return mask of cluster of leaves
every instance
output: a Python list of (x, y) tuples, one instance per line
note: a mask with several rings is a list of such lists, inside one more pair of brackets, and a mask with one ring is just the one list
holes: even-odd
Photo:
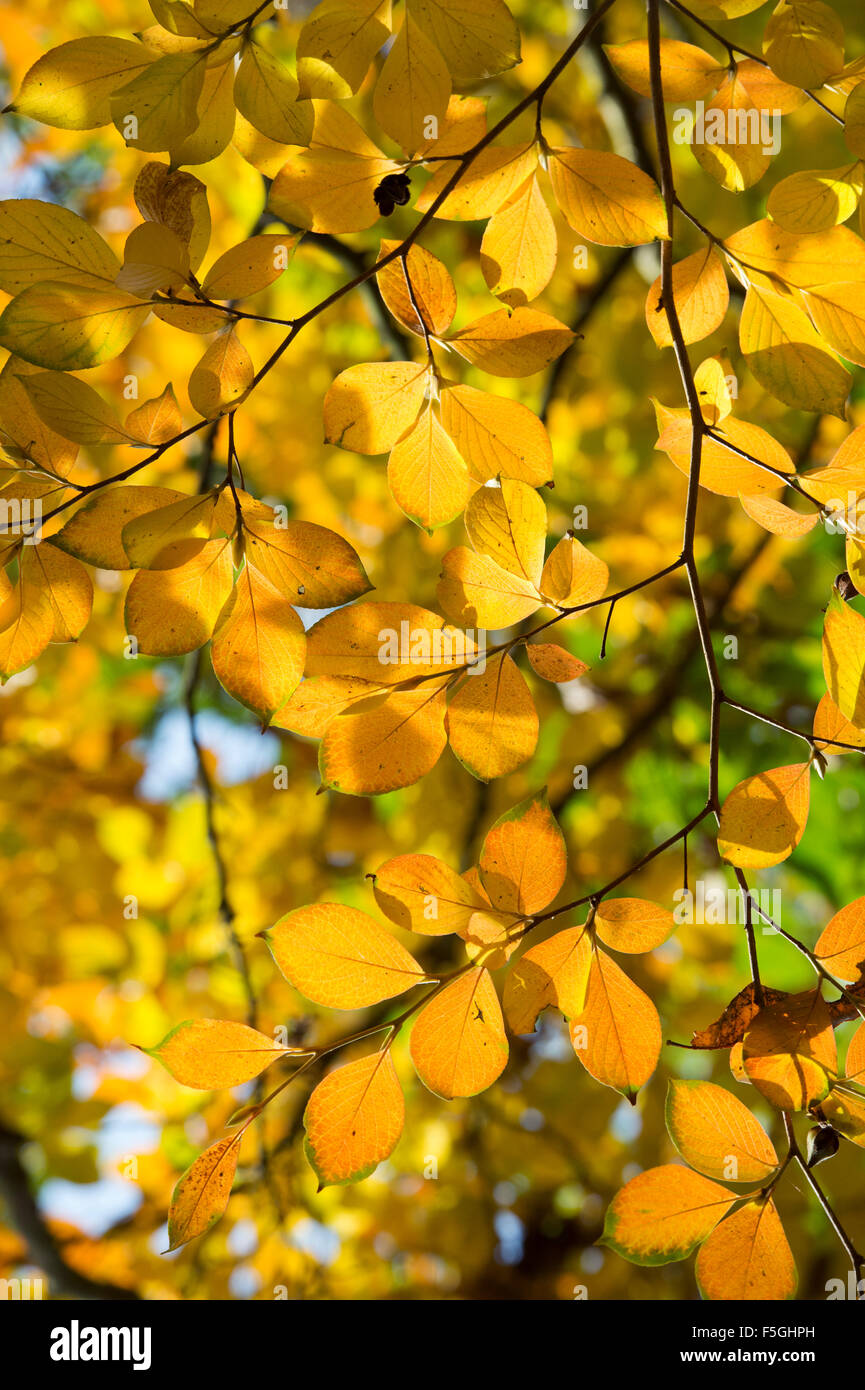
[[(606, 59), (626, 88), (651, 102), (659, 178), (619, 154), (544, 134), (547, 89), (613, 4), (608, 0), (534, 88), (493, 125), (474, 87), (520, 62), (519, 30), (502, 0), (407, 0), (397, 35), (381, 0), (324, 0), (294, 34), (275, 6), (240, 0), (150, 0), (155, 23), (135, 39), (76, 38), (43, 55), (27, 73), (9, 112), (69, 131), (114, 125), (129, 149), (168, 157), (141, 163), (133, 189), (138, 216), (119, 257), (87, 219), (50, 201), (17, 198), (0, 204), (0, 344), (10, 355), (0, 375), (0, 502), (41, 518), (38, 528), (2, 538), (0, 676), (5, 681), (85, 629), (94, 603), (92, 573), (134, 571), (123, 608), (133, 655), (177, 658), (207, 645), (217, 681), (262, 724), (317, 741), (321, 789), (363, 798), (406, 789), (432, 773), (446, 747), (479, 783), (512, 776), (535, 755), (541, 729), (533, 691), (514, 659), (524, 647), (531, 676), (561, 686), (584, 678), (590, 667), (545, 630), (616, 602), (679, 570), (687, 578), (710, 686), (709, 795), (702, 812), (602, 888), (556, 906), (568, 870), (564, 837), (543, 793), (521, 801), (495, 822), (466, 873), (422, 851), (389, 858), (372, 877), (376, 905), (399, 932), (460, 939), (466, 960), (447, 971), (355, 906), (325, 900), (292, 909), (263, 935), (284, 978), (308, 1002), (341, 1012), (383, 1008), (371, 1024), (324, 1044), (280, 1043), (250, 1023), (208, 1018), (183, 1023), (150, 1051), (182, 1085), (214, 1092), (254, 1082), (274, 1063), (296, 1064), (275, 1090), (244, 1105), (177, 1183), (168, 1217), (171, 1250), (206, 1232), (227, 1207), (245, 1134), (286, 1086), (333, 1053), (383, 1033), (382, 1046), (326, 1073), (303, 1113), (307, 1155), (322, 1187), (359, 1181), (395, 1152), (406, 1113), (392, 1048), (410, 1020), (410, 1060), (428, 1091), (446, 1100), (480, 1095), (505, 1071), (512, 1037), (531, 1036), (544, 1009), (559, 1011), (585, 1072), (634, 1104), (662, 1057), (659, 1009), (615, 959), (652, 953), (672, 935), (676, 918), (659, 900), (609, 894), (711, 814), (718, 816), (717, 853), (747, 892), (744, 871), (769, 869), (791, 856), (807, 828), (811, 768), (824, 775), (831, 755), (865, 750), (865, 620), (850, 603), (865, 590), (865, 554), (856, 519), (865, 494), (865, 425), (849, 432), (823, 467), (800, 466), (767, 428), (734, 415), (734, 375), (722, 351), (692, 368), (687, 348), (719, 332), (736, 298), (740, 362), (775, 403), (847, 422), (854, 367), (865, 366), (865, 244), (846, 223), (861, 201), (865, 152), (865, 60), (845, 61), (843, 25), (822, 0), (780, 0), (765, 29), (761, 58), (725, 40), (730, 62), (659, 32), (658, 0), (650, 0), (648, 37), (607, 46)], [(696, 1248), (699, 1286), (707, 1298), (791, 1298), (797, 1275), (773, 1194), (795, 1159), (832, 1216), (792, 1130), (792, 1114), (807, 1114), (819, 1130), (865, 1146), (865, 1025), (839, 1065), (834, 1028), (864, 1014), (865, 898), (835, 912), (812, 950), (782, 930), (818, 974), (816, 989), (787, 992), (761, 983), (750, 910), (745, 924), (752, 980), (689, 1046), (730, 1052), (730, 1073), (785, 1120), (786, 1157), (743, 1104), (713, 1082), (673, 1082), (666, 1111), (669, 1135), (685, 1163), (644, 1170), (612, 1200), (604, 1239), (624, 1257), (649, 1265), (685, 1258)], [(540, 488), (553, 485), (553, 446), (542, 418), (521, 401), (473, 386), (474, 372), (512, 381), (540, 374), (575, 346), (576, 329), (533, 305), (557, 272), (556, 220), (598, 248), (661, 246), (661, 274), (647, 293), (644, 318), (657, 349), (673, 349), (686, 406), (656, 405), (659, 448), (688, 481), (681, 552), (646, 578), (609, 594), (609, 566), (571, 532), (551, 528)], [(354, 289), (376, 287), (405, 355), (328, 372), (323, 401), (324, 442), (357, 455), (388, 455), (387, 486), (420, 545), (462, 516), (469, 543), (442, 550), (436, 612), (412, 602), (363, 599), (372, 587), (355, 546), (335, 531), (267, 504), (246, 487), (235, 422), (301, 332)], [(698, 489), (740, 502), (743, 514), (774, 538), (796, 543), (827, 519), (846, 532), (845, 570), (824, 613), (822, 694), (810, 735), (729, 699), (720, 686), (695, 550)], [(697, 165), (727, 192), (745, 193), (772, 164), (763, 118), (815, 104), (841, 125), (852, 162), (840, 169), (793, 172), (770, 190), (765, 216), (721, 237), (687, 209), (674, 188), (664, 103), (711, 100), (717, 139), (690, 138)], [(210, 339), (185, 380), (191, 423), (171, 384), (123, 417), (77, 373), (117, 363), (152, 318), (178, 334)], [(408, 203), (419, 216), (404, 239), (382, 238), (375, 261), (306, 310), (282, 317), (239, 307), (257, 295), (303, 291), (299, 252), (321, 239), (363, 232)], [(209, 164), (231, 148), (270, 183), (266, 208), (252, 230), (202, 269), (213, 236), (207, 187), (184, 167)], [(720, 711), (727, 704), (807, 743), (808, 761), (759, 770), (719, 797)], [(433, 222), (477, 225), (482, 283), (500, 304), (457, 327), (458, 289), (446, 264), (417, 240)], [(135, 476), (198, 434), (205, 440), (197, 491), (138, 482)], [(717, 41), (704, 19), (748, 15), (761, 0), (695, 0), (683, 13)], [(347, 109), (386, 44), (370, 98), (383, 149)], [(698, 251), (674, 258), (677, 210), (701, 239)], [(220, 421), (227, 416), (225, 478), (212, 479)], [(100, 460), (115, 447), (144, 453), (113, 473)], [(583, 907), (586, 920), (545, 935), (545, 923)], [(209, 822), (222, 881), (222, 916), (232, 928), (217, 835)], [(445, 376), (444, 359), (461, 358), (469, 382)], [(394, 1016), (389, 1002), (417, 988), (420, 995)], [(328, 610), (307, 631), (298, 610)], [(493, 974), (506, 970), (501, 1002)]]

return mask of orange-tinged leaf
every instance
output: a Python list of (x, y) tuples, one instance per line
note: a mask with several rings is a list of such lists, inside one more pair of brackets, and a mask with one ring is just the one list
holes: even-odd
[[(455, 285), (447, 268), (438, 258), (419, 246), (413, 244), (409, 249), (405, 262), (398, 256), (377, 272), (378, 286), (383, 299), (391, 313), (408, 329), (419, 336), (423, 336), (424, 324), (428, 333), (440, 338), (449, 328), (456, 310), (457, 299)], [(382, 240), (379, 261), (399, 245), (396, 241)]]
[(504, 308), (484, 316), (451, 336), (449, 341), (459, 354), (475, 366), (491, 374), (510, 377), (525, 377), (541, 371), (564, 352), (574, 340), (572, 329), (544, 312), (520, 306), (511, 312)]
[(331, 720), (352, 704), (380, 693), (386, 687), (352, 677), (324, 676), (307, 678), (300, 684), (283, 707), (277, 713), (272, 721), (274, 727), (287, 729), (306, 737), (322, 738)]
[(208, 1018), (201, 1018), (179, 1024), (155, 1048), (143, 1050), (162, 1063), (174, 1078), (185, 1086), (203, 1090), (225, 1089), (241, 1085), (257, 1076), (275, 1061), (299, 1053), (297, 1049), (276, 1044), (273, 1038), (241, 1023)]
[(240, 341), (234, 328), (230, 327), (221, 331), (207, 349), (190, 376), (188, 386), (189, 400), (194, 410), (207, 419), (213, 419), (240, 404), (252, 385), (254, 370), (248, 351)]
[(532, 757), (537, 743), (539, 722), (531, 694), (521, 672), (507, 653), (502, 652), (488, 660), (484, 672), (467, 675), (447, 708), (447, 730), (452, 751), (472, 775), (483, 781), (506, 775)]
[(852, 750), (840, 745), (851, 745), (855, 748), (865, 748), (865, 729), (859, 729), (842, 715), (831, 696), (827, 693), (821, 699), (815, 712), (813, 728), (813, 733), (820, 749), (833, 755), (839, 756)]
[(607, 565), (596, 557), (574, 536), (569, 533), (560, 540), (546, 560), (541, 577), (540, 588), (545, 598), (559, 608), (570, 608), (593, 602), (603, 595), (608, 585), (609, 573)]
[(280, 525), (279, 518), (261, 510), (243, 506), (243, 530), (245, 551), (250, 563), (294, 606), (313, 609), (330, 608), (347, 603), (366, 593), (371, 586), (357, 553), (347, 541), (336, 533), (315, 523), (289, 519)]
[(677, 1163), (646, 1170), (629, 1181), (615, 1196), (606, 1214), (602, 1243), (632, 1262), (643, 1265), (659, 1265), (686, 1258), (711, 1232), (737, 1199), (728, 1189)]
[[(716, 437), (704, 437), (702, 444), (700, 482), (706, 489), (724, 496), (736, 497), (742, 494), (750, 498), (779, 489), (779, 480), (773, 474), (737, 454), (735, 450), (740, 449), (754, 458), (785, 474), (792, 474), (794, 470), (789, 454), (763, 429), (750, 423), (729, 417), (712, 426)], [(659, 431), (656, 447), (666, 452), (675, 466), (687, 476), (690, 469), (692, 430), (690, 418), (686, 409), (670, 409), (655, 402)]]
[(306, 1132), (305, 1153), (322, 1186), (361, 1181), (392, 1153), (401, 1135), (404, 1123), (404, 1101), (389, 1048), (340, 1067), (324, 1078), (313, 1091), (306, 1106), (303, 1121)]
[(337, 377), (327, 392), (324, 403), (325, 441), (364, 454), (387, 453), (415, 424), (429, 388), (429, 374), (427, 366), (406, 362), (359, 364), (349, 368)]
[(780, 1301), (794, 1298), (797, 1286), (796, 1266), (777, 1210), (772, 1200), (760, 1198), (749, 1202), (722, 1222), (709, 1236), (698, 1252), (695, 1270), (701, 1293), (705, 1299), (729, 1301)]
[(168, 1219), (169, 1252), (175, 1250), (210, 1229), (222, 1215), (228, 1203), (236, 1171), (240, 1145), (240, 1135), (233, 1135), (219, 1140), (198, 1157), (179, 1179), (172, 1196)]
[[(710, 245), (674, 265), (672, 278), (674, 301), (685, 343), (694, 343), (706, 337), (719, 328), (725, 317), (729, 302), (729, 291), (722, 261), (714, 245)], [(650, 289), (646, 301), (646, 321), (658, 348), (671, 346), (673, 339), (661, 299), (661, 280), (659, 275)]]
[(749, 517), (770, 533), (786, 539), (798, 539), (810, 532), (820, 519), (820, 513), (816, 511), (808, 513), (795, 511), (777, 499), (764, 495), (750, 497), (740, 494), (739, 499), (743, 509)]
[(845, 1066), (845, 1075), (850, 1080), (865, 1084), (865, 1024), (861, 1024), (851, 1039), (848, 1048)]
[(329, 723), (319, 750), (319, 768), (323, 786), (351, 795), (376, 795), (413, 784), (433, 768), (447, 745), (446, 716), (446, 691), (439, 681), (427, 681), (411, 689), (382, 692), (345, 710)]
[(763, 1182), (777, 1168), (779, 1160), (769, 1136), (743, 1103), (722, 1087), (707, 1081), (674, 1079), (669, 1082), (666, 1103), (666, 1124), (671, 1137), (679, 1153), (693, 1168), (711, 1178), (737, 1182)]
[(584, 675), (590, 668), (564, 648), (554, 643), (531, 642), (526, 645), (526, 653), (530, 664), (535, 674), (545, 680), (557, 683), (567, 683)]
[(259, 292), (276, 281), (286, 267), (299, 240), (298, 234), (258, 234), (228, 250), (214, 262), (203, 281), (202, 290), (209, 299), (222, 300), (240, 299)]
[(211, 656), (214, 674), (229, 694), (259, 716), (263, 724), (268, 724), (277, 710), (281, 708), (302, 679), (306, 648), (306, 638), (302, 622), (283, 595), (251, 565), (243, 568), (218, 620), (212, 641)]
[[(515, 146), (490, 146), (482, 151), (473, 159), (455, 187), (437, 210), (436, 217), (457, 220), (479, 220), (491, 217), (511, 198), (534, 172), (537, 165), (537, 152), (534, 144)], [(444, 161), (416, 201), (417, 212), (426, 213), (453, 175), (454, 166)]]
[(437, 601), (447, 615), (463, 627), (496, 630), (510, 626), (535, 612), (541, 604), (541, 595), (530, 581), (504, 569), (488, 556), (474, 552), (465, 547), (456, 547), (444, 556), (441, 578), (437, 587)]
[(354, 908), (340, 904), (322, 903), (299, 908), (287, 914), (263, 934), (283, 975), (307, 999), (330, 1008), (349, 1010), (363, 1008), (401, 994), (424, 979), (424, 971), (407, 951), (373, 918)]
[(825, 927), (814, 948), (814, 953), (833, 977), (848, 982), (858, 981), (865, 970), (865, 898), (858, 898), (835, 913)]
[(609, 956), (595, 948), (590, 969), (585, 1006), (571, 1021), (570, 1035), (577, 1056), (588, 1072), (603, 1084), (617, 1090), (633, 1104), (639, 1090), (653, 1073), (659, 1060), (662, 1042), (660, 1021), (654, 1004)]
[(827, 1095), (837, 1072), (837, 1055), (831, 1016), (819, 990), (786, 997), (761, 1009), (751, 1024), (743, 1040), (744, 1067), (749, 1080), (773, 1106), (784, 1111), (804, 1110)]
[(575, 927), (557, 933), (524, 953), (510, 971), (506, 979), (503, 997), (504, 1014), (511, 1031), (516, 1034), (529, 1034), (534, 1031), (539, 1014), (548, 1007), (555, 1007), (568, 1019), (579, 1013), (584, 1007), (591, 960), (590, 938), (583, 927)]
[(537, 297), (550, 281), (556, 266), (557, 244), (555, 228), (535, 174), (525, 183), (491, 218), (483, 237), (480, 250), (481, 270), (492, 293), (510, 307), (524, 305)]
[(407, 434), (395, 444), (391, 453), (387, 471), (388, 483), (395, 500), (408, 517), (430, 532), (454, 519), (465, 507), (473, 488), (467, 467), (441, 423), (438, 412), (429, 401), (423, 409), (417, 421)]
[(373, 874), (373, 890), (379, 906), (389, 919), (401, 927), (425, 935), (436, 936), (459, 931), (467, 926), (472, 914), (484, 907), (484, 901), (465, 879), (436, 857), (426, 854), (409, 854), (390, 859)]
[(656, 903), (636, 898), (603, 899), (595, 912), (594, 923), (598, 934), (605, 944), (617, 951), (627, 953), (640, 953), (653, 950), (667, 939), (675, 928), (675, 919), (671, 911)]
[(24, 572), (12, 589), (0, 587), (0, 683), (22, 670), (38, 658), (52, 640), (55, 622), (55, 613), (45, 586), (36, 582)]
[(152, 446), (160, 446), (182, 430), (182, 419), (179, 406), (172, 386), (169, 382), (159, 397), (144, 402), (127, 416), (124, 429), (139, 442)]
[[(845, 1138), (860, 1147), (865, 1148), (865, 1098), (860, 1094), (843, 1086), (835, 1086), (821, 1103), (818, 1109), (820, 1114)], [(859, 1085), (863, 1084), (860, 1076)]]
[(566, 220), (573, 229), (594, 243), (610, 246), (629, 246), (667, 238), (666, 215), (660, 193), (653, 179), (628, 160), (609, 152), (584, 149), (558, 149), (550, 152), (549, 166), (554, 196)]
[(730, 863), (741, 868), (765, 868), (781, 862), (792, 853), (802, 836), (807, 822), (810, 798), (810, 765), (805, 763), (772, 769), (745, 779), (735, 786), (722, 804), (718, 843), (719, 853)]
[(165, 569), (140, 570), (135, 576), (126, 597), (125, 616), (127, 632), (137, 640), (139, 653), (150, 655), (180, 655), (195, 650), (210, 638), (218, 618), (231, 592), (233, 577), (230, 541), (223, 539), (204, 542), (189, 542), (190, 547), (198, 547), (185, 563)]
[(544, 790), (513, 807), (499, 818), (486, 835), (479, 860), (480, 879), (492, 905), (498, 910), (529, 916), (538, 913), (552, 902), (564, 882), (567, 860), (565, 842)]
[(453, 980), (440, 991), (421, 1010), (411, 1032), (410, 1045), (411, 1056), (420, 1079), (434, 1093), (446, 1099), (475, 1095), (489, 1087), (503, 1071), (508, 1059), (508, 1046), (500, 1004), (489, 972), (480, 966)]
[(858, 727), (865, 727), (865, 619), (842, 599), (834, 589), (825, 613), (822, 649), (823, 671), (829, 694), (843, 717)]
[(445, 670), (461, 668), (476, 655), (474, 645), (463, 633), (447, 624), (445, 618), (412, 604), (365, 602), (328, 615), (308, 630), (307, 674), (314, 676), (357, 677), (374, 685), (393, 685), (418, 678), (439, 675)]
[(521, 403), (467, 386), (451, 386), (441, 391), (440, 399), (440, 417), (443, 426), (473, 474), (481, 482), (499, 475), (516, 478), (534, 487), (551, 482), (553, 474), (552, 448), (545, 426), (534, 413)]

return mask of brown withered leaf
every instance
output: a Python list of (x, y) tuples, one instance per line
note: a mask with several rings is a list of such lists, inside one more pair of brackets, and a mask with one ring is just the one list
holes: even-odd
[[(694, 1034), (690, 1046), (696, 1049), (716, 1049), (729, 1048), (741, 1041), (760, 1008), (754, 999), (755, 987), (752, 981), (730, 1001), (719, 1018), (705, 1029)], [(773, 1004), (786, 997), (786, 992), (763, 986), (763, 1004)]]

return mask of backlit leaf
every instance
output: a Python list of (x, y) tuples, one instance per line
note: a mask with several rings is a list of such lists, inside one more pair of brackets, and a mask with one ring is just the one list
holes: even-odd
[(319, 1179), (320, 1186), (359, 1181), (370, 1174), (395, 1148), (403, 1129), (405, 1106), (389, 1049), (352, 1062), (331, 1072), (313, 1091), (307, 1104), (303, 1121), (306, 1132), (306, 1154)]
[(793, 1298), (797, 1287), (796, 1266), (776, 1207), (773, 1200), (760, 1198), (749, 1202), (718, 1225), (701, 1247), (696, 1260), (696, 1275), (703, 1297), (710, 1300), (739, 1301), (780, 1301)]
[(674, 1079), (669, 1082), (666, 1105), (666, 1125), (679, 1154), (694, 1168), (711, 1178), (737, 1182), (764, 1182), (777, 1167), (779, 1162), (775, 1149), (764, 1129), (742, 1102), (722, 1087), (707, 1081)]
[(602, 1243), (631, 1261), (643, 1265), (660, 1265), (686, 1258), (712, 1231), (736, 1200), (736, 1196), (724, 1187), (677, 1163), (647, 1170), (634, 1177), (618, 1192), (607, 1210)]
[(446, 1099), (475, 1095), (489, 1087), (503, 1071), (508, 1059), (508, 1046), (501, 1009), (493, 982), (486, 968), (475, 968), (445, 986), (420, 1012), (411, 1032), (410, 1045), (411, 1057), (420, 1078), (430, 1090)]
[(730, 863), (741, 868), (765, 868), (781, 862), (789, 856), (802, 837), (808, 817), (810, 797), (810, 766), (806, 763), (772, 769), (745, 779), (734, 787), (722, 804), (718, 844), (719, 852)]
[(339, 904), (321, 903), (291, 911), (263, 934), (279, 968), (291, 984), (308, 999), (331, 1008), (349, 1010), (362, 1008), (399, 995), (425, 978), (423, 970), (406, 950), (374, 919), (357, 909)]
[(206, 1018), (183, 1022), (172, 1030), (158, 1046), (146, 1051), (161, 1062), (176, 1080), (187, 1086), (204, 1090), (215, 1090), (238, 1086), (256, 1077), (276, 1060), (293, 1054), (298, 1050), (276, 1044), (273, 1038), (242, 1023)]

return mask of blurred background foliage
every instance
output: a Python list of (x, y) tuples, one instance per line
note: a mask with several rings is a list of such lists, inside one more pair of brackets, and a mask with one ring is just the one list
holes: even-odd
[[(153, 1045), (183, 1018), (245, 1016), (244, 989), (219, 916), (218, 886), (191, 744), (183, 664), (123, 657), (123, 575), (98, 573), (93, 620), (79, 645), (55, 647), (0, 691), (0, 1085), (3, 1125), (24, 1138), (17, 1156), (33, 1188), (45, 1231), (27, 1244), (15, 1225), (22, 1194), (16, 1160), (0, 1162), (0, 1275), (38, 1273), (60, 1251), (53, 1293), (74, 1292), (74, 1273), (152, 1298), (571, 1299), (580, 1285), (591, 1299), (690, 1299), (698, 1296), (689, 1263), (642, 1270), (595, 1246), (609, 1198), (635, 1171), (675, 1156), (662, 1123), (667, 1076), (711, 1077), (733, 1088), (726, 1055), (669, 1049), (634, 1110), (576, 1064), (562, 1019), (547, 1015), (535, 1037), (514, 1042), (505, 1076), (484, 1096), (445, 1104), (414, 1080), (404, 1038), (394, 1054), (408, 1097), (406, 1132), (391, 1160), (360, 1186), (317, 1191), (300, 1144), (305, 1079), (282, 1095), (245, 1149), (229, 1212), (209, 1236), (165, 1258), (166, 1203), (178, 1175), (250, 1091), (208, 1095), (183, 1088), (129, 1044)], [(290, 908), (325, 898), (377, 912), (365, 876), (393, 854), (424, 850), (465, 869), (500, 812), (546, 784), (565, 831), (571, 862), (563, 902), (611, 879), (704, 804), (708, 690), (681, 574), (616, 605), (604, 663), (598, 661), (603, 611), (558, 628), (591, 674), (563, 689), (530, 678), (542, 723), (537, 753), (526, 767), (489, 787), (474, 781), (449, 752), (420, 784), (374, 800), (319, 794), (315, 743), (259, 730), (208, 674), (197, 685), (197, 732), (217, 786), (215, 819), (262, 1027), (324, 1042), (370, 1017), (333, 1015), (305, 1003), (278, 974), (258, 933)], [(658, 271), (657, 246), (624, 254), (592, 247), (581, 267), (573, 233), (558, 215), (559, 269), (539, 304), (583, 333), (554, 377), (491, 383), (546, 414), (555, 452), (555, 489), (545, 493), (554, 537), (586, 506), (585, 542), (611, 566), (611, 590), (630, 584), (678, 555), (687, 480), (655, 448), (653, 397), (682, 404), (672, 352), (658, 353), (644, 324), (645, 292)], [(237, 417), (237, 441), (250, 490), (345, 535), (360, 552), (377, 596), (432, 606), (442, 554), (465, 539), (461, 521), (427, 536), (401, 515), (386, 489), (385, 463), (322, 445), (321, 398), (344, 366), (403, 352), (364, 295), (354, 294), (314, 321)], [(730, 694), (804, 728), (821, 693), (821, 612), (843, 560), (843, 538), (819, 531), (795, 544), (766, 535), (732, 501), (702, 492), (697, 550), (717, 631), (738, 638), (738, 655), (722, 672)], [(0, 129), (0, 195), (50, 198), (77, 209), (117, 247), (137, 219), (130, 190), (145, 155), (124, 148), (115, 131), (65, 132), (6, 117)], [(793, 859), (753, 884), (781, 891), (783, 925), (811, 945), (831, 912), (862, 892), (861, 775), (856, 757), (830, 759), (831, 774), (813, 786), (809, 829)], [(684, 924), (669, 944), (628, 964), (659, 1007), (666, 1037), (686, 1042), (749, 978), (741, 927)], [(672, 149), (683, 202), (720, 235), (762, 217), (772, 183), (796, 169), (840, 166), (846, 160), (840, 131), (810, 102), (785, 119), (782, 148), (769, 174), (743, 195), (721, 191), (680, 144)], [(552, 135), (652, 162), (647, 106), (610, 79), (596, 45), (556, 84), (546, 106)], [(8, 93), (46, 47), (82, 34), (138, 31), (153, 21), (144, 0), (22, 0), (2, 6), (2, 81)], [(741, 390), (736, 409), (813, 466), (826, 462), (848, 430), (842, 422), (797, 414), (765, 395), (738, 362), (735, 300), (722, 327), (695, 354), (728, 353)], [(517, 0), (524, 62), (487, 86), (492, 120), (538, 83), (584, 15), (561, 0)], [(261, 176), (232, 147), (204, 169), (215, 227), (209, 261), (256, 226), (266, 196)], [(125, 356), (97, 375), (109, 395), (135, 372), (143, 400), (190, 373), (201, 341), (152, 320)], [(842, 1253), (797, 1177), (782, 1187), (780, 1205), (800, 1269), (800, 1298), (823, 1298), (827, 1278), (845, 1273)], [(284, 317), (312, 306), (349, 273), (326, 239), (306, 238), (284, 280), (255, 303), (260, 312)], [(452, 268), (460, 293), (457, 326), (495, 307), (479, 269), (480, 224), (434, 222), (422, 240)], [(721, 793), (743, 776), (800, 757), (790, 737), (725, 710)], [(865, 1231), (861, 1155), (846, 1143), (824, 1174), (852, 1232)], [(809, 965), (778, 937), (758, 935), (764, 981), (793, 991), (811, 984)], [(195, 438), (151, 466), (146, 481), (194, 490), (202, 462)], [(683, 876), (679, 846), (628, 883), (628, 891), (669, 903)], [(689, 842), (691, 878), (729, 887), (705, 824)], [(340, 239), (368, 264), (382, 236), (405, 235), (417, 216), (407, 207), (367, 233)], [(606, 42), (644, 34), (644, 6), (621, 0), (606, 23)], [(848, 62), (864, 50), (858, 0), (835, 1), (848, 26)], [(243, 335), (258, 366), (280, 332), (258, 324)], [(727, 28), (758, 49), (766, 8)], [(779, 1139), (779, 1118), (752, 1092), (738, 1092)], [(451, 939), (428, 939), (421, 958), (448, 965)], [(367, 84), (349, 106), (376, 137)], [(858, 372), (850, 423), (865, 423), (865, 388)], [(701, 40), (667, 9), (666, 33)], [(289, 38), (312, 5), (290, 0)], [(120, 466), (103, 447), (93, 465), (106, 474)], [(489, 388), (490, 380), (461, 363), (462, 380)], [(578, 765), (590, 770), (587, 790), (572, 788)], [(676, 258), (699, 245), (684, 227)]]

